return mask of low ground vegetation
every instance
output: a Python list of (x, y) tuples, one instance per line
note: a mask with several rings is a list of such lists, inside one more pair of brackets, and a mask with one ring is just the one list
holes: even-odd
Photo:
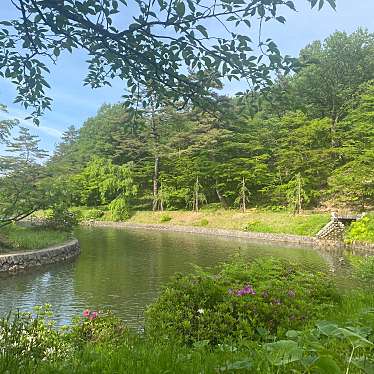
[[(139, 211), (133, 212), (126, 222), (131, 223), (180, 225), (185, 226), (201, 226), (209, 228), (214, 228), (258, 232), (277, 233), (313, 236), (329, 221), (330, 217), (329, 213), (318, 213), (306, 212), (302, 214), (295, 215), (285, 211), (276, 212), (257, 209), (248, 210), (244, 213), (237, 210), (212, 209), (204, 209), (199, 212), (181, 211), (152, 212), (148, 211)], [(115, 221), (110, 211), (104, 206), (97, 208), (86, 208), (84, 207), (71, 209), (80, 221)], [(46, 215), (42, 212), (38, 212), (36, 216), (41, 218)]]
[[(138, 333), (128, 330), (124, 324), (110, 313), (87, 310), (68, 327), (58, 328), (53, 323), (50, 306), (36, 309), (33, 314), (12, 314), (0, 321), (0, 371), (6, 373), (188, 373), (276, 373), (372, 373), (374, 365), (374, 295), (367, 282), (360, 283), (355, 289), (339, 289), (329, 273), (313, 273), (289, 263), (272, 259), (260, 260), (247, 264), (238, 258), (214, 270), (200, 270), (189, 276), (178, 276), (167, 286), (153, 305), (148, 310), (144, 332)], [(366, 280), (374, 281), (373, 269), (364, 259), (355, 265), (356, 269), (366, 269)], [(233, 328), (232, 333), (226, 334), (228, 328)]]
[(357, 241), (374, 243), (374, 213), (370, 213), (359, 221), (353, 223), (349, 229), (346, 235), (346, 240), (349, 242), (355, 242)]
[(23, 250), (30, 250), (39, 249), (54, 245), (60, 244), (72, 238), (70, 231), (61, 231), (55, 230), (52, 228), (46, 227), (26, 226), (13, 224), (0, 229), (0, 253), (3, 252)]

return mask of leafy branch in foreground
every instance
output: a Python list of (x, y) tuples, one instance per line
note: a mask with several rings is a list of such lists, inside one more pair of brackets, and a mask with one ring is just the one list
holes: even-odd
[[(264, 22), (274, 20), (283, 23), (287, 20), (278, 11), (287, 9), (296, 10), (293, 1), (277, 0), (222, 0), (218, 1), (202, 0), (162, 0), (145, 2), (140, 0), (128, 4), (126, 0), (57, 0), (12, 0), (18, 12), (19, 18), (1, 21), (0, 38), (0, 76), (10, 79), (16, 85), (18, 92), (15, 101), (20, 103), (26, 108), (31, 107), (35, 124), (39, 122), (38, 118), (52, 103), (46, 92), (49, 87), (45, 77), (49, 72), (48, 63), (55, 63), (62, 52), (81, 48), (88, 54), (88, 72), (84, 83), (94, 88), (110, 84), (111, 79), (118, 78), (127, 82), (129, 105), (133, 95), (150, 80), (159, 82), (159, 99), (170, 98), (187, 102), (206, 95), (209, 88), (210, 77), (206, 76), (207, 71), (213, 72), (215, 76), (230, 79), (245, 79), (255, 90), (271, 82), (271, 71), (290, 71), (296, 60), (287, 56), (283, 58), (272, 39), (261, 40), (261, 30)], [(245, 26), (250, 30), (256, 26), (260, 31), (259, 41), (253, 41), (246, 32), (237, 33), (238, 26)], [(324, 0), (307, 0), (314, 8), (317, 4), (321, 10)], [(196, 77), (196, 81), (189, 79), (185, 71), (191, 71)], [(326, 1), (335, 9), (335, 0)]]

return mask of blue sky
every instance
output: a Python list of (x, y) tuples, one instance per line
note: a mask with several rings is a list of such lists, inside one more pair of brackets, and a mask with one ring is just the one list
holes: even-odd
[[(54, 99), (51, 111), (46, 113), (42, 119), (40, 127), (36, 128), (29, 122), (23, 120), (27, 114), (21, 106), (11, 103), (15, 95), (15, 90), (11, 83), (0, 78), (0, 102), (8, 106), (9, 117), (19, 119), (23, 125), (32, 128), (31, 132), (41, 136), (41, 146), (51, 152), (59, 140), (61, 134), (68, 126), (73, 125), (80, 127), (87, 118), (94, 115), (103, 103), (114, 103), (120, 101), (125, 83), (118, 81), (113, 82), (113, 86), (94, 90), (83, 86), (82, 82), (86, 72), (85, 55), (78, 50), (72, 54), (62, 55), (56, 66), (51, 66), (51, 74), (47, 79), (52, 88), (48, 94)], [(306, 0), (295, 0), (298, 13), (290, 12), (283, 13), (287, 20), (286, 24), (272, 23), (267, 24), (264, 32), (265, 36), (272, 37), (281, 49), (282, 53), (297, 56), (300, 49), (314, 40), (322, 40), (337, 30), (344, 31), (351, 33), (361, 26), (365, 27), (374, 33), (374, 0), (337, 0), (337, 11), (333, 10), (327, 6), (319, 12), (315, 10), (310, 10)], [(11, 18), (16, 14), (10, 0), (2, 0), (0, 7), (0, 21)], [(241, 83), (236, 82), (225, 87), (223, 91), (229, 95), (242, 89)], [(0, 114), (0, 119), (4, 118), (4, 114)]]

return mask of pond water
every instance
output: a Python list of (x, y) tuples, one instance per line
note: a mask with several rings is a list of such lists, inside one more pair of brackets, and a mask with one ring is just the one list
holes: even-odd
[(157, 296), (161, 288), (175, 272), (187, 273), (193, 270), (194, 265), (205, 266), (212, 266), (230, 258), (237, 251), (250, 259), (265, 256), (273, 256), (287, 258), (305, 264), (314, 269), (321, 270), (339, 262), (339, 257), (309, 248), (299, 248), (282, 245), (270, 245), (263, 242), (252, 242), (239, 239), (195, 234), (108, 228), (80, 228), (76, 233), (81, 245), (81, 255), (73, 261), (43, 267), (39, 269), (11, 276), (1, 276), (0, 281), (0, 316), (6, 314), (12, 309), (31, 310), (34, 305), (52, 304), (55, 316), (59, 324), (68, 323), (72, 316), (81, 314), (84, 309), (89, 308), (100, 310), (109, 309), (122, 318), (133, 328), (141, 325), (144, 310)]

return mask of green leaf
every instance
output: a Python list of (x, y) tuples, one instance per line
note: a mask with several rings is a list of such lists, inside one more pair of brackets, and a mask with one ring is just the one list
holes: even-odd
[(253, 365), (250, 361), (246, 360), (241, 360), (243, 361), (238, 361), (228, 364), (225, 366), (218, 369), (219, 372), (231, 371), (236, 370), (240, 370), (249, 369), (253, 367)]
[(317, 3), (318, 0), (309, 0), (311, 4), (311, 7), (314, 8)]
[(352, 362), (355, 366), (362, 370), (365, 374), (373, 374), (374, 372), (374, 363), (373, 361), (369, 361), (368, 358), (361, 358), (357, 359), (353, 359)]
[(264, 346), (268, 351), (268, 358), (273, 365), (277, 366), (284, 365), (297, 361), (301, 360), (303, 351), (298, 345), (295, 341), (289, 340), (281, 340), (276, 342), (272, 343), (265, 344)]
[(60, 49), (56, 47), (55, 47), (53, 51), (54, 54), (57, 58), (60, 54)]
[(197, 25), (196, 28), (203, 36), (207, 38), (208, 36), (208, 35), (207, 31), (205, 27), (201, 25)]
[(317, 373), (322, 374), (341, 374), (341, 370), (335, 361), (329, 356), (322, 356), (317, 359), (317, 360), (314, 364), (314, 365), (317, 369)]
[(295, 11), (296, 11), (295, 5), (294, 5), (293, 1), (287, 1), (286, 4), (289, 8)]
[(180, 1), (176, 4), (175, 9), (176, 11), (178, 16), (181, 18), (184, 16), (185, 12), (185, 6), (183, 2), (184, 1)]
[(265, 13), (265, 9), (263, 5), (259, 5), (257, 8), (257, 11), (260, 17), (264, 17)]
[(326, 0), (335, 11), (336, 9), (336, 1), (334, 0)]

